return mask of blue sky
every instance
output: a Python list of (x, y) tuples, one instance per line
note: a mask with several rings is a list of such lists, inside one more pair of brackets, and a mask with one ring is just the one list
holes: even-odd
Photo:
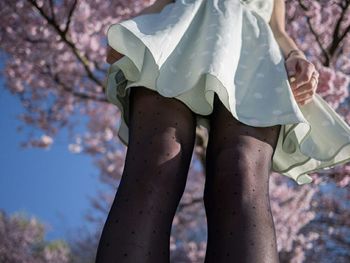
[(50, 240), (58, 238), (64, 238), (66, 232), (73, 228), (86, 224), (83, 218), (84, 213), (91, 211), (88, 196), (95, 196), (98, 189), (108, 189), (98, 181), (98, 171), (88, 156), (73, 154), (68, 151), (68, 140), (64, 130), (60, 133), (50, 150), (38, 149), (22, 149), (19, 144), (26, 139), (25, 131), (18, 134), (16, 128), (20, 122), (15, 117), (23, 111), (20, 101), (3, 87), (3, 79), (0, 79), (0, 165), (0, 208), (11, 214), (17, 211), (22, 211), (38, 218), (46, 224), (51, 225), (52, 229), (47, 231), (46, 238)]

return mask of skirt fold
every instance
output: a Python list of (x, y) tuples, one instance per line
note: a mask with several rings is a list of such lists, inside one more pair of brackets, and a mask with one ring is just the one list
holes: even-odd
[(205, 127), (210, 131), (210, 124), (207, 116), (213, 112), (214, 92), (234, 118), (247, 125), (258, 127), (282, 125), (273, 158), (272, 171), (278, 172), (291, 178), (299, 184), (311, 183), (313, 179), (307, 174), (324, 169), (328, 169), (336, 165), (350, 161), (350, 126), (317, 93), (312, 102), (301, 107), (297, 104), (290, 87), (282, 53), (266, 20), (256, 12), (248, 8), (238, 0), (193, 0), (191, 1), (177, 1), (168, 5), (159, 13), (141, 15), (110, 26), (107, 33), (108, 43), (112, 48), (125, 55), (109, 67), (106, 92), (107, 99), (118, 107), (122, 113), (118, 135), (123, 144), (128, 145), (129, 105), (130, 88), (142, 86), (158, 92), (162, 96), (175, 98), (186, 104), (193, 112), (197, 113), (197, 124)]

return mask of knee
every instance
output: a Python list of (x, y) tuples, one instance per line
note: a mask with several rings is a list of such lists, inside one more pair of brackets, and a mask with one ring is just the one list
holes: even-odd
[(267, 172), (271, 164), (271, 156), (262, 146), (245, 144), (246, 143), (238, 143), (233, 147), (222, 147), (216, 151), (216, 153), (212, 155), (214, 158), (215, 170), (221, 171), (222, 174), (226, 174), (228, 175), (233, 173), (238, 175), (247, 177), (258, 173), (262, 173)]
[(216, 195), (221, 198), (215, 198), (213, 199), (222, 201), (222, 197), (225, 196), (229, 198), (229, 203), (233, 196), (235, 200), (239, 200), (248, 203), (253, 200), (261, 200), (268, 190), (268, 184), (269, 172), (266, 168), (266, 158), (262, 155), (257, 155), (254, 151), (247, 149), (231, 148), (227, 147), (217, 152), (213, 165), (213, 166), (210, 182), (211, 185), (207, 187), (204, 198), (207, 202), (207, 199), (212, 198)]
[(231, 171), (240, 174), (248, 173), (250, 171), (255, 168), (252, 164), (258, 161), (253, 157), (252, 153), (247, 150), (248, 149), (243, 149), (237, 146), (233, 147), (225, 147), (218, 149), (214, 155), (214, 160), (216, 174), (229, 175)]

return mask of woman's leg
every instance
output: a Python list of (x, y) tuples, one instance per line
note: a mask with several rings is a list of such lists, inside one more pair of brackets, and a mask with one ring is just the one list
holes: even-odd
[(170, 233), (174, 215), (185, 188), (188, 171), (190, 165), (195, 139), (196, 119), (194, 114), (185, 104), (174, 98), (166, 98), (151, 90), (144, 87), (132, 87), (130, 97), (130, 114), (129, 141), (124, 168), (120, 184), (103, 229), (96, 257), (96, 263), (107, 263), (112, 262), (124, 263), (128, 262), (133, 263), (143, 262), (164, 263), (169, 262)]
[(270, 208), (269, 191), (269, 175), (272, 162), (272, 157), (277, 141), (281, 126), (263, 127), (254, 127), (243, 124), (234, 118), (221, 102), (215, 93), (214, 110), (210, 118), (210, 131), (206, 157), (206, 179), (204, 193), (204, 202), (207, 216), (208, 228), (208, 239), (205, 263), (236, 262), (245, 262), (274, 263), (278, 262), (278, 256), (274, 223)]

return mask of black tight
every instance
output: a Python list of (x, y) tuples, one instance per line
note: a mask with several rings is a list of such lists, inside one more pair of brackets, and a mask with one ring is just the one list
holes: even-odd
[[(176, 209), (184, 191), (195, 140), (196, 118), (194, 114), (185, 104), (174, 98), (166, 98), (144, 87), (132, 87), (130, 97), (130, 109), (129, 142), (122, 178), (102, 232), (96, 255), (96, 263), (118, 262), (123, 263), (165, 263), (169, 262), (169, 249), (171, 226)], [(268, 180), (271, 158), (280, 126), (268, 127), (251, 127), (238, 122), (224, 107), (215, 94), (214, 111), (211, 116), (211, 125), (207, 153), (207, 170), (204, 199), (208, 222), (208, 240), (205, 263), (218, 262), (278, 262), (274, 228), (268, 197)]]
[(173, 219), (179, 202), (184, 192), (195, 140), (196, 118), (192, 111), (188, 109), (186, 105), (174, 98), (166, 98), (151, 90), (141, 87), (132, 87), (130, 97), (130, 112), (129, 143), (126, 156), (125, 165), (120, 184), (103, 230), (98, 248), (96, 259), (96, 263), (139, 263), (162, 263), (169, 262), (170, 233)]
[(206, 179), (204, 193), (204, 203), (207, 215), (208, 229), (208, 239), (205, 263), (220, 262), (247, 262), (274, 263), (279, 262), (278, 258), (275, 232), (273, 220), (270, 208), (269, 195), (269, 174), (272, 163), (272, 157), (277, 141), (280, 125), (269, 127), (254, 127), (246, 125), (236, 120), (215, 95), (213, 112), (210, 119), (210, 130), (206, 158)]

